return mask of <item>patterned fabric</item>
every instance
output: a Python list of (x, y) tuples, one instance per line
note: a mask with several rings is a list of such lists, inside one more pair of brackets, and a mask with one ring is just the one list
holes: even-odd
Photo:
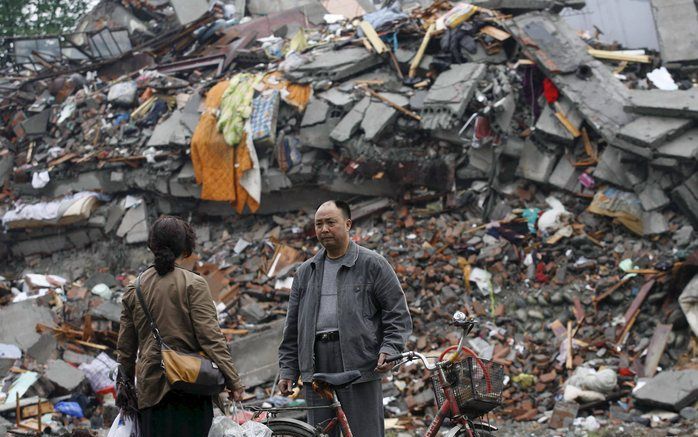
[(220, 107), (221, 110), (217, 125), (229, 145), (238, 145), (242, 138), (245, 121), (250, 117), (252, 109), (252, 102), (255, 90), (254, 87), (262, 78), (248, 73), (242, 73), (234, 76), (231, 80), (228, 88), (223, 95)]
[(267, 94), (262, 94), (253, 99), (252, 111), (250, 119), (252, 134), (252, 139), (255, 146), (260, 147), (273, 147), (276, 142), (276, 135), (277, 121), (280, 99), (280, 92), (273, 90)]
[(191, 143), (191, 156), (197, 184), (202, 185), (201, 198), (205, 200), (224, 201), (234, 202), (236, 198), (235, 179), (235, 150), (226, 143), (222, 133), (218, 130), (215, 113), (220, 106), (223, 94), (229, 87), (229, 81), (221, 81), (209, 90), (204, 103), (206, 110), (202, 115), (193, 135)]

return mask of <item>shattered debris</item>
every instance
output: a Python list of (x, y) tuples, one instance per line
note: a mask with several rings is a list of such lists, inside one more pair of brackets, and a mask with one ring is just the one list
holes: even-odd
[[(407, 347), (437, 356), (458, 338), (445, 322), (456, 309), (482, 320), (467, 346), (506, 369), (503, 406), (491, 414), (503, 429), (520, 421), (551, 430), (573, 428), (595, 433), (601, 426), (662, 427), (688, 435), (695, 417), (698, 316), (696, 290), (698, 207), (698, 99), (695, 32), (696, 5), (688, 0), (651, 0), (661, 51), (600, 42), (598, 34), (574, 31), (559, 11), (585, 7), (583, 1), (505, 0), (394, 3), (381, 9), (368, 1), (240, 1), (211, 5), (204, 1), (130, 2), (128, 6), (104, 0), (68, 35), (6, 39), (7, 57), (0, 86), (0, 214), (2, 218), (0, 292), (0, 413), (15, 430), (44, 426), (57, 436), (80, 428), (107, 429), (115, 418), (113, 368), (123, 290), (151, 260), (146, 247), (149, 224), (160, 214), (180, 215), (197, 228), (197, 252), (181, 264), (205, 278), (218, 308), (219, 320), (247, 389), (246, 403), (288, 402), (271, 391), (278, 372), (276, 354), (295, 268), (317, 250), (310, 214), (321, 201), (340, 198), (352, 204), (354, 241), (387, 256), (403, 286), (415, 324)], [(421, 435), (436, 411), (430, 380), (413, 365), (383, 378), (387, 424), (405, 435)]]

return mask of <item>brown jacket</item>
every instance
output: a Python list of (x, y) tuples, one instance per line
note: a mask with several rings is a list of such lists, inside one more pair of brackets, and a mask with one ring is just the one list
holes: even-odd
[[(225, 338), (220, 329), (213, 300), (206, 281), (195, 273), (176, 267), (173, 271), (161, 277), (153, 267), (148, 269), (141, 275), (141, 288), (144, 299), (166, 344), (178, 351), (194, 353), (202, 351), (220, 368), (226, 380), (226, 387), (233, 390), (241, 386), (240, 379), (233, 363)], [(161, 366), (161, 354), (150, 328), (147, 318), (140, 305), (135, 290), (135, 284), (131, 284), (124, 293), (119, 336), (117, 347), (117, 360), (126, 376), (131, 381), (136, 377), (136, 388), (139, 410), (156, 405), (170, 389)]]

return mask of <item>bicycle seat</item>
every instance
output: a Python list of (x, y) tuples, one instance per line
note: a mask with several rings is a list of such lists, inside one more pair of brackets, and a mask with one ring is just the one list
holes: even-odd
[(315, 373), (313, 376), (313, 382), (323, 382), (328, 384), (332, 386), (343, 387), (348, 385), (358, 380), (361, 376), (361, 372), (357, 370), (348, 371), (339, 373)]

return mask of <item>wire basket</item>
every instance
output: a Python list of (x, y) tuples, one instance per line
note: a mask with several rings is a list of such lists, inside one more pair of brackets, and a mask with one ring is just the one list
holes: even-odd
[[(501, 405), (504, 375), (504, 370), (502, 366), (494, 362), (472, 357), (467, 357), (463, 360), (443, 369), (447, 382), (452, 386), (461, 414), (473, 418), (481, 416)], [(442, 385), (439, 380), (438, 373), (433, 373), (432, 382), (436, 400), (439, 410), (445, 401), (445, 396)]]

